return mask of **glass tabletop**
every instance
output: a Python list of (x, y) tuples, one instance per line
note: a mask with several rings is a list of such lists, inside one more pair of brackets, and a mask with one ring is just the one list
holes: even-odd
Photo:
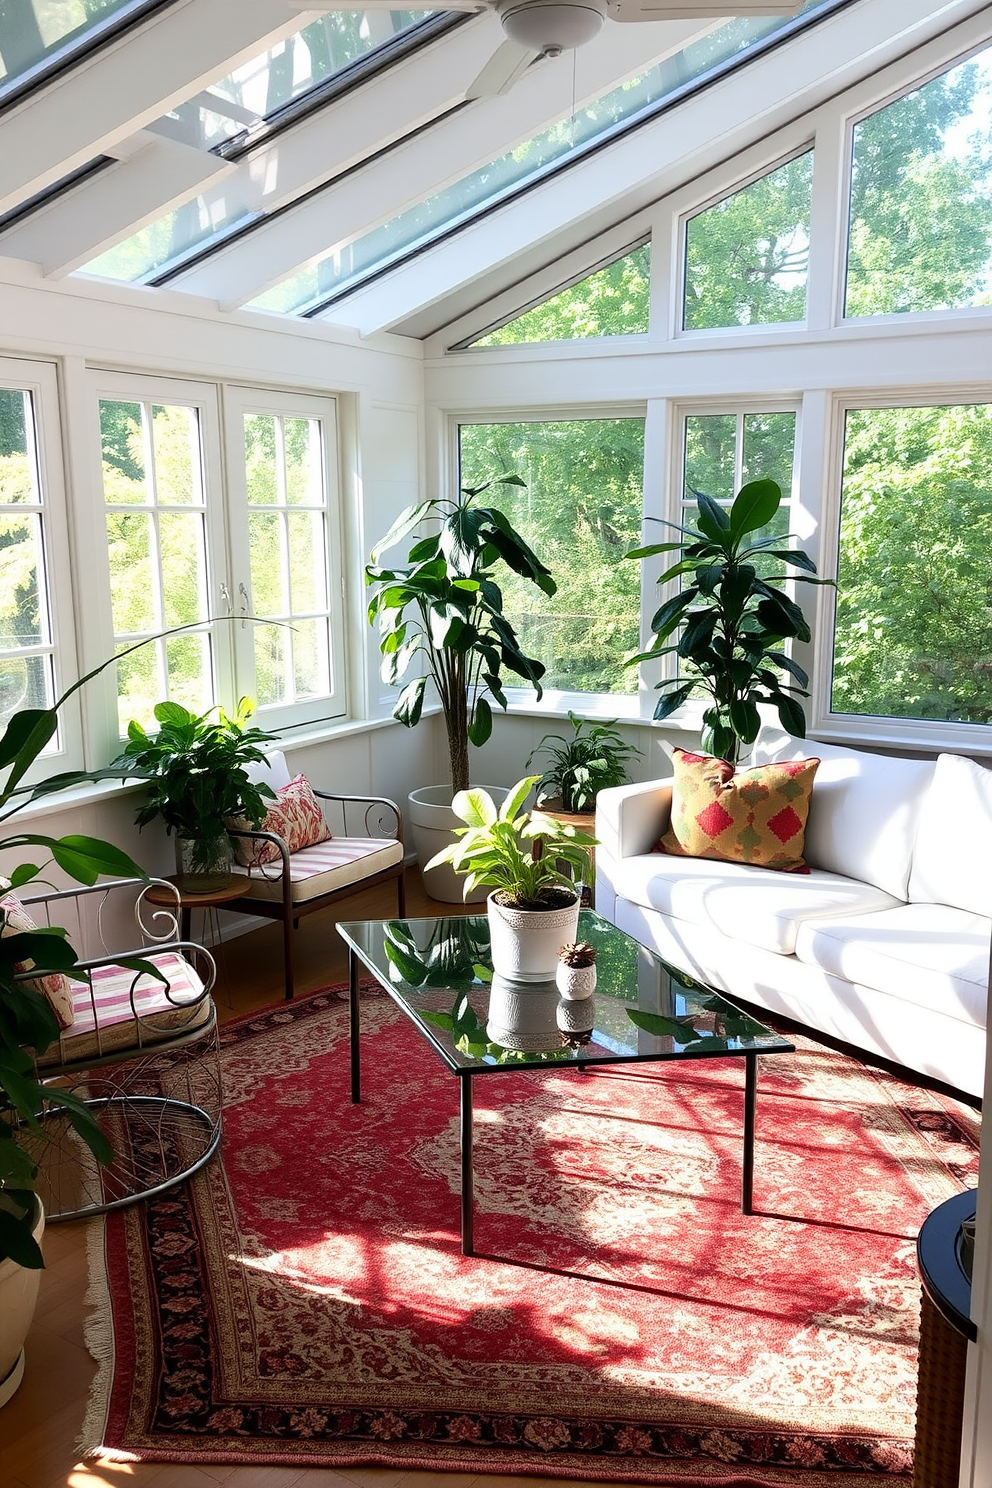
[(340, 923), (337, 930), (358, 958), (412, 1020), (454, 1073), (474, 1074), (501, 1068), (713, 1057), (792, 1051), (795, 1046), (732, 1005), (724, 996), (667, 963), (592, 911), (581, 911), (578, 937), (597, 948), (597, 984), (593, 995), (572, 1002), (561, 997), (554, 982), (518, 982), (492, 974), (488, 923), (486, 915)]

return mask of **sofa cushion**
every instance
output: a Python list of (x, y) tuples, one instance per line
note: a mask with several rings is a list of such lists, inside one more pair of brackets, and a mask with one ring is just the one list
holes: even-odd
[[(291, 854), (330, 839), (332, 835), (325, 821), (323, 812), (310, 783), (302, 774), (276, 790), (276, 800), (270, 804), (259, 830), (280, 836)], [(236, 861), (247, 867), (257, 867), (264, 863), (282, 860), (277, 844), (252, 838), (235, 838), (233, 844)], [(240, 817), (229, 824), (233, 829), (248, 830), (250, 823)]]
[(816, 759), (779, 762), (735, 771), (734, 766), (725, 760), (676, 748), (673, 752), (674, 778), (670, 824), (657, 846), (665, 854), (737, 862), (770, 869), (805, 872), (803, 842), (812, 785), (818, 763)]
[(940, 904), (900, 905), (877, 913), (848, 916), (803, 924), (797, 937), (796, 954), (800, 960), (846, 980), (868, 986), (921, 1007), (946, 1012), (948, 1016), (985, 1026), (992, 919)]
[(759, 740), (754, 756), (756, 763), (805, 757), (813, 748), (821, 762), (815, 778), (806, 831), (805, 858), (811, 866), (870, 883), (901, 900), (906, 901), (918, 823), (923, 800), (934, 774), (934, 761), (909, 760), (779, 736)]
[[(404, 845), (398, 840), (383, 838), (356, 838), (336, 837), (318, 845), (306, 848), (293, 855), (290, 864), (290, 890), (293, 903), (302, 903), (346, 887), (402, 862)], [(250, 870), (234, 864), (234, 873), (247, 874), (242, 897), (279, 903), (283, 898), (282, 860)]]
[(992, 915), (992, 771), (962, 756), (942, 754), (937, 759), (933, 780), (923, 802), (909, 887), (910, 902), (944, 904), (982, 915)]
[[(61, 1030), (69, 1028), (73, 1021), (73, 1003), (69, 980), (63, 973), (53, 972), (25, 981), (24, 985), (31, 988), (45, 998)], [(0, 937), (4, 938), (34, 931), (39, 928), (16, 894), (11, 891), (0, 894)], [(14, 963), (15, 974), (32, 970), (36, 964), (33, 960), (27, 959)], [(8, 880), (1, 880), (2, 888), (9, 889)]]
[(809, 919), (856, 915), (887, 908), (899, 902), (875, 887), (817, 869), (805, 875), (778, 873), (739, 864), (705, 859), (668, 857), (660, 854), (646, 854), (612, 863), (611, 876), (618, 896), (683, 921), (712, 926), (728, 936), (771, 951), (792, 955), (800, 926)]

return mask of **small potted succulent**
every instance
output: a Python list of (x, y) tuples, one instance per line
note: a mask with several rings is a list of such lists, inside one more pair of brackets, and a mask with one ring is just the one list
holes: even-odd
[(566, 875), (567, 867), (578, 881), (589, 875), (590, 851), (597, 839), (536, 809), (527, 813), (521, 809), (540, 778), (532, 775), (517, 782), (499, 808), (484, 789), (459, 792), (452, 803), (455, 814), (466, 825), (456, 830), (457, 841), (437, 855), (427, 867), (443, 862), (465, 877), (466, 894), (483, 885), (491, 889), (487, 902), (494, 973), (517, 980), (552, 981), (561, 944), (575, 942), (580, 902), (575, 882)]

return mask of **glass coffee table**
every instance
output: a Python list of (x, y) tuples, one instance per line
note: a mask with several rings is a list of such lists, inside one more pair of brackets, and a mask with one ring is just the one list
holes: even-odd
[(461, 1212), (462, 1253), (473, 1255), (473, 1079), (505, 1071), (570, 1066), (579, 1074), (594, 1065), (718, 1058), (743, 1058), (745, 1070), (741, 1204), (743, 1213), (751, 1214), (758, 1056), (793, 1051), (795, 1046), (735, 1007), (727, 998), (672, 966), (591, 911), (581, 911), (578, 936), (597, 948), (597, 986), (592, 996), (572, 1003), (561, 999), (554, 982), (522, 983), (492, 976), (486, 915), (427, 919), (345, 922), (336, 928), (349, 946), (351, 1100), (361, 1101), (360, 977), (363, 966), (392, 998), (460, 1083)]

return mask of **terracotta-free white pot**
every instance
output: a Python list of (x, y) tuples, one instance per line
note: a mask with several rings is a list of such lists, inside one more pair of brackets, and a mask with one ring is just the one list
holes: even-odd
[[(41, 1270), (25, 1268), (9, 1258), (0, 1262), (0, 1408), (13, 1396), (21, 1382), (24, 1370), (24, 1344), (30, 1328), (37, 1300), (41, 1274)], [(33, 1239), (40, 1245), (46, 1218), (40, 1201), (36, 1199), (37, 1218), (32, 1230)]]
[(587, 966), (571, 966), (559, 961), (556, 967), (555, 976), (557, 988), (562, 997), (567, 1000), (581, 1000), (589, 997), (595, 989), (597, 978), (597, 969), (595, 963)]
[(570, 906), (561, 909), (535, 910), (518, 909), (498, 904), (494, 892), (489, 895), (487, 904), (491, 941), (491, 956), (494, 973), (519, 981), (554, 981), (559, 951), (562, 945), (576, 942), (579, 908), (578, 895)]
[[(447, 863), (425, 871), (424, 867), (436, 853), (445, 849), (455, 840), (454, 830), (464, 825), (451, 808), (452, 792), (450, 785), (422, 787), (408, 795), (408, 819), (425, 890), (431, 898), (443, 903), (483, 903), (489, 890), (483, 886), (467, 896), (463, 894), (465, 880)], [(498, 807), (508, 794), (507, 788), (483, 786)]]
[(561, 1047), (561, 1039), (556, 1017), (559, 1000), (556, 988), (550, 983), (540, 984), (520, 981), (494, 974), (490, 990), (487, 1036), (491, 1042), (510, 1050), (536, 1053), (552, 1051)]

